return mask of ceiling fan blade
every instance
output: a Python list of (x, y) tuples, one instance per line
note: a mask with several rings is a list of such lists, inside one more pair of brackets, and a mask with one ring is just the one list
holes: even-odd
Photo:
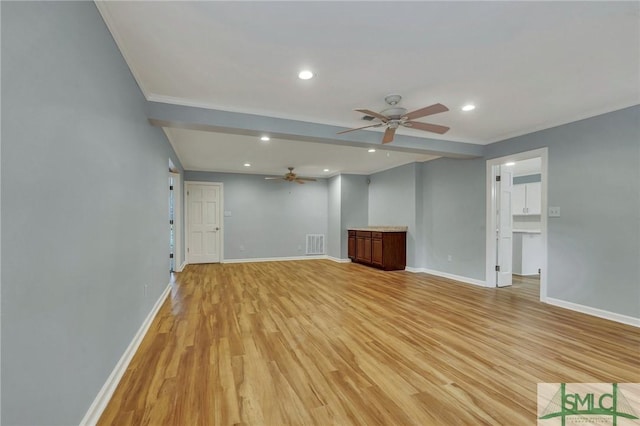
[(388, 127), (385, 132), (383, 138), (382, 143), (384, 144), (393, 141), (396, 129), (397, 128), (394, 128)]
[(411, 120), (422, 117), (439, 113), (444, 112), (449, 110), (447, 107), (439, 103), (426, 107), (410, 112), (404, 116), (407, 120)]
[(315, 181), (318, 179), (306, 177), (297, 177), (296, 180), (307, 181)]
[(359, 130), (372, 127), (378, 127), (384, 124), (382, 123), (378, 123), (376, 124), (370, 125), (362, 127), (349, 129), (344, 131), (339, 132), (336, 134), (341, 134), (357, 130)]
[(380, 119), (384, 124), (388, 121), (387, 117), (377, 112), (366, 109), (356, 109), (354, 110), (374, 117)]
[(403, 125), (409, 128), (412, 128), (431, 132), (439, 134), (443, 134), (447, 132), (450, 128), (446, 126), (432, 124), (413, 121), (406, 121)]
[(296, 179), (293, 181), (299, 184), (305, 184), (305, 182), (299, 179)]

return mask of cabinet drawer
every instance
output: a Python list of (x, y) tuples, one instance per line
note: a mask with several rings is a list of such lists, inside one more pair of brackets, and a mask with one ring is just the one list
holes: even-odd
[(371, 232), (371, 238), (376, 239), (382, 239), (382, 233), (380, 232)]
[(369, 231), (356, 231), (356, 236), (359, 237), (370, 238), (371, 236), (371, 232)]

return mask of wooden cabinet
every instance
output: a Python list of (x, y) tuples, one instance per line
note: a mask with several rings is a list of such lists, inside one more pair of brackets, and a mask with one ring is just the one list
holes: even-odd
[(406, 265), (406, 232), (386, 232), (355, 230), (348, 230), (348, 236), (349, 258), (356, 262), (386, 270), (404, 270)]
[(356, 247), (356, 231), (351, 230), (349, 231), (348, 232), (348, 257), (353, 260), (355, 259)]
[(541, 215), (541, 182), (534, 182), (532, 183), (514, 185), (512, 192), (512, 215)]
[(356, 261), (364, 263), (371, 263), (371, 232), (365, 231), (356, 231), (356, 256), (355, 254)]
[(371, 245), (372, 257), (371, 261), (374, 265), (382, 267), (383, 265), (383, 243), (381, 235), (379, 238), (373, 238), (372, 236)]

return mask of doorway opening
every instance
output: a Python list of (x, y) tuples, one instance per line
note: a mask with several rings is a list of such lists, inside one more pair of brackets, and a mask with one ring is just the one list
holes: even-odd
[(500, 287), (512, 285), (513, 275), (535, 278), (539, 274), (541, 300), (546, 300), (547, 278), (547, 178), (548, 148), (543, 148), (503, 157), (487, 160), (487, 187), (486, 283), (490, 287)]

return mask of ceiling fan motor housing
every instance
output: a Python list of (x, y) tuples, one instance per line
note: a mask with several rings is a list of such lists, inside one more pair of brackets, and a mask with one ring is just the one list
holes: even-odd
[(391, 119), (399, 119), (408, 113), (406, 108), (398, 107), (391, 107), (393, 108), (389, 108), (382, 111), (381, 114)]

